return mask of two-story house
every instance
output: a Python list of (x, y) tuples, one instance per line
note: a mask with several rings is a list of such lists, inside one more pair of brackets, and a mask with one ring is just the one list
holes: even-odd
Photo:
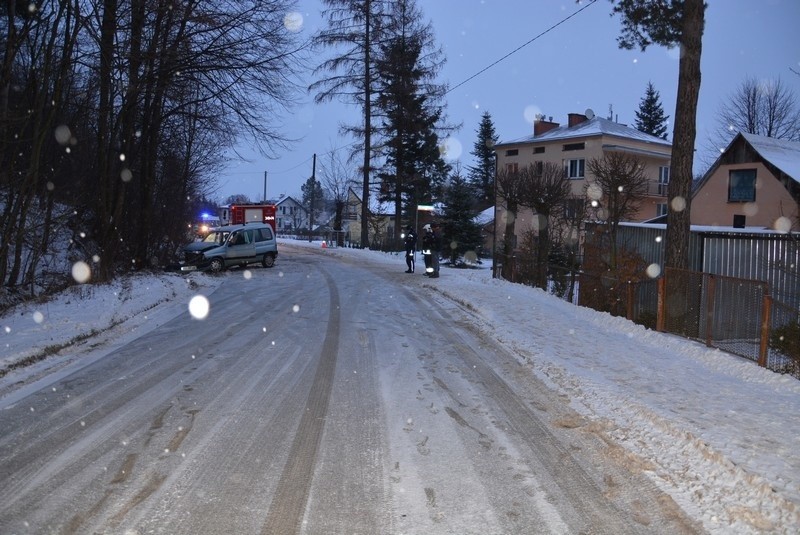
[(293, 233), (303, 229), (308, 229), (309, 223), (309, 217), (308, 212), (303, 205), (291, 196), (282, 196), (278, 200), (270, 202), (276, 205), (276, 229), (278, 233)]
[[(645, 176), (650, 177), (647, 196), (639, 205), (635, 221), (645, 221), (666, 213), (667, 193), (670, 173), (671, 145), (669, 141), (642, 132), (611, 120), (596, 116), (588, 109), (585, 114), (569, 113), (566, 126), (541, 118), (534, 123), (534, 135), (496, 144), (495, 149), (498, 171), (514, 171), (529, 166), (540, 167), (546, 163), (557, 164), (563, 167), (572, 185), (572, 194), (577, 199), (585, 199), (587, 188), (593, 180), (588, 163), (593, 158), (601, 159), (608, 152), (620, 152), (636, 156), (643, 163)], [(516, 215), (514, 240), (533, 227), (534, 215), (523, 210)], [(503, 199), (497, 199), (497, 219), (504, 220)]]
[(800, 230), (799, 214), (800, 194), (800, 142), (783, 140), (740, 132), (732, 141), (702, 178), (694, 190), (690, 217), (692, 225), (713, 226), (732, 226), (738, 228), (750, 227), (773, 229), (784, 232)]
[(361, 246), (371, 246), (383, 241), (394, 235), (395, 227), (393, 215), (386, 215), (378, 204), (373, 203), (368, 212), (367, 230), (369, 243), (361, 245), (362, 215), (362, 199), (353, 189), (349, 187), (348, 194), (342, 216), (342, 226), (345, 233), (345, 240), (349, 243)]

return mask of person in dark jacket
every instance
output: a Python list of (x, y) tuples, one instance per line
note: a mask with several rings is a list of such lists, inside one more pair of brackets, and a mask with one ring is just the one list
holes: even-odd
[(429, 276), (432, 278), (439, 278), (439, 265), (442, 248), (442, 239), (440, 226), (438, 222), (434, 222), (431, 224), (433, 236), (433, 246), (432, 263), (433, 273)]
[(423, 226), (422, 247), (422, 252), (425, 268), (425, 275), (428, 276), (432, 273), (432, 256), (433, 238), (431, 226), (427, 224)]
[(407, 268), (406, 273), (414, 273), (415, 269), (415, 256), (416, 252), (417, 236), (412, 226), (410, 225), (406, 227), (406, 232), (404, 237), (405, 249), (405, 257)]
[(438, 225), (434, 224), (432, 225), (428, 224), (423, 227), (424, 233), (422, 240), (422, 246), (426, 269), (426, 275), (433, 279), (439, 277), (439, 254), (441, 247), (441, 239), (438, 233)]

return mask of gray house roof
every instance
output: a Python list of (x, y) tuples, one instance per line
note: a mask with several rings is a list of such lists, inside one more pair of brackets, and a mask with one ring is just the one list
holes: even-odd
[(736, 142), (741, 138), (765, 161), (772, 165), (796, 182), (800, 183), (800, 142), (779, 139), (747, 133), (739, 132), (732, 140), (719, 157), (706, 172), (700, 180), (692, 189), (695, 194), (711, 177), (720, 166), (724, 154), (730, 151)]
[(575, 138), (581, 138), (605, 135), (651, 143), (669, 149), (672, 145), (669, 141), (640, 131), (626, 125), (615, 122), (611, 120), (595, 116), (595, 117), (571, 127), (567, 126), (560, 126), (538, 136), (530, 135), (510, 141), (498, 143), (499, 146), (515, 144), (565, 140)]
[(773, 138), (746, 133), (741, 133), (742, 136), (762, 158), (769, 162), (795, 181), (800, 183), (800, 142), (786, 140)]
[(269, 201), (272, 203), (276, 205), (280, 205), (286, 203), (290, 201), (295, 205), (305, 209), (302, 204), (291, 196), (283, 196), (277, 200), (275, 200)]

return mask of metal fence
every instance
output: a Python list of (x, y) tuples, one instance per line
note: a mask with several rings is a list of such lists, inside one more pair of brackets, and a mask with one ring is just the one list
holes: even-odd
[[(548, 292), (572, 303), (626, 318), (649, 328), (678, 335), (745, 358), (778, 373), (788, 374), (800, 380), (800, 311), (797, 306), (773, 299), (768, 282), (693, 271), (666, 269), (659, 278), (634, 281), (619, 281), (610, 274), (597, 275), (582, 271), (549, 266), (550, 279)], [(510, 257), (504, 264), (499, 261), (494, 275), (520, 283), (515, 269), (515, 257)]]
[(779, 301), (773, 301), (770, 310), (770, 327), (769, 348), (764, 365), (769, 369), (781, 373), (789, 374), (800, 379), (800, 310), (795, 306), (788, 305)]
[[(767, 282), (773, 298), (786, 304), (800, 307), (800, 246), (800, 233), (791, 234), (752, 229), (734, 229), (703, 227), (692, 227), (688, 243), (689, 270)], [(666, 265), (664, 246), (666, 234), (666, 225), (635, 223), (621, 223), (617, 229), (617, 247), (634, 252), (640, 256), (646, 264)], [(587, 241), (593, 239), (604, 226), (591, 222), (587, 227)]]
[(769, 332), (767, 320), (771, 301), (768, 283), (758, 281), (668, 268), (665, 273), (661, 299), (658, 329), (703, 342), (710, 347), (715, 347), (760, 363), (765, 359)]

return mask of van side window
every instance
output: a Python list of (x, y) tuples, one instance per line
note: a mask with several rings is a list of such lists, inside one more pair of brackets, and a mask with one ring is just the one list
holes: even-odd
[(241, 230), (234, 234), (231, 244), (234, 245), (243, 245), (253, 243), (253, 230)]
[(257, 234), (257, 241), (261, 242), (262, 241), (268, 241), (272, 239), (272, 233), (270, 228), (262, 228), (256, 230)]

